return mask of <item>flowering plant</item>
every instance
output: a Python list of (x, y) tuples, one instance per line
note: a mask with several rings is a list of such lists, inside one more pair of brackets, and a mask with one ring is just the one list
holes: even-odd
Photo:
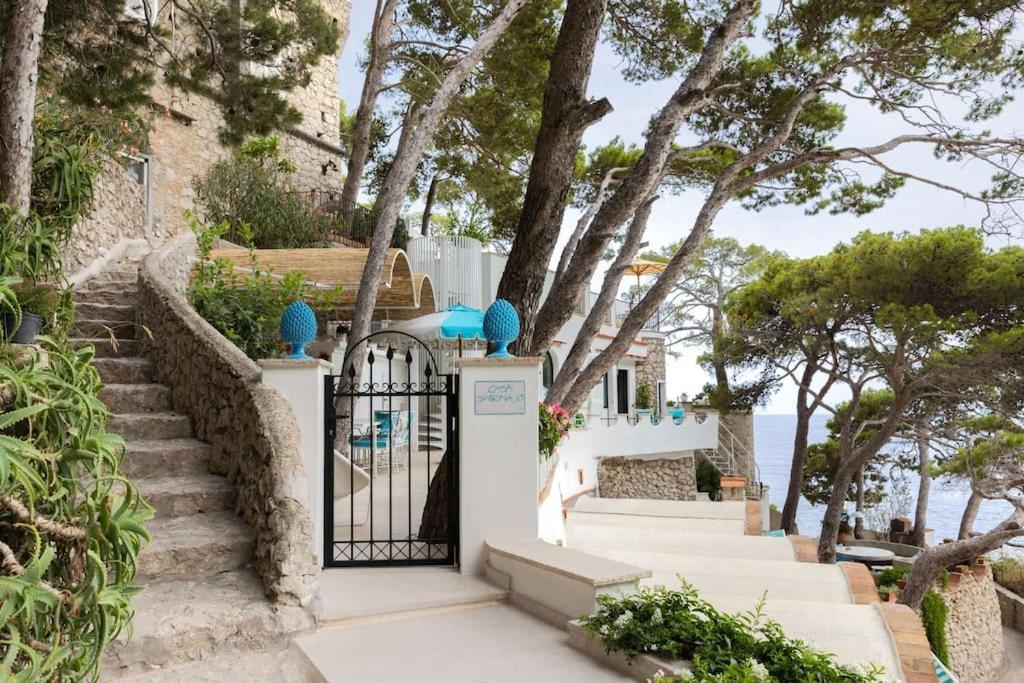
[(557, 405), (551, 406), (541, 403), (539, 409), (539, 449), (542, 459), (549, 459), (554, 453), (557, 446), (571, 426), (571, 419), (569, 413), (563, 408)]
[(879, 666), (857, 669), (838, 664), (831, 655), (813, 649), (804, 642), (788, 638), (777, 623), (762, 617), (763, 599), (753, 611), (733, 615), (721, 612), (700, 597), (693, 587), (684, 583), (681, 589), (642, 588), (635, 595), (599, 595), (597, 612), (581, 619), (582, 625), (601, 640), (607, 651), (621, 651), (631, 660), (640, 654), (649, 654), (663, 660), (689, 660), (693, 667), (671, 676), (658, 674), (654, 683), (677, 683), (681, 681), (694, 681), (700, 683), (791, 683), (797, 681), (822, 681), (850, 683), (881, 683), (889, 681)]

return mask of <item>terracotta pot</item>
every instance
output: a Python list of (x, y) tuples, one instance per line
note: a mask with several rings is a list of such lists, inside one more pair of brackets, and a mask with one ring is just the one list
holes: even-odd
[(898, 592), (882, 592), (881, 597), (882, 601), (888, 603), (896, 603), (898, 596)]
[(906, 579), (901, 579), (898, 581), (898, 585), (901, 590), (906, 588), (907, 583)]
[(948, 585), (950, 588), (954, 588), (958, 586), (963, 575), (955, 571), (949, 573), (948, 578)]

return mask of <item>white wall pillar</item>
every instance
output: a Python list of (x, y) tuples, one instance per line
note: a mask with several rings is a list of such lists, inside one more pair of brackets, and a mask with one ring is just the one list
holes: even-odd
[(459, 532), (460, 572), (464, 574), (483, 574), (485, 561), (484, 541), (488, 539), (535, 539), (538, 535), (539, 518), (538, 511), (538, 435), (539, 369), (542, 359), (534, 357), (504, 359), (464, 358), (457, 361), (459, 372)]
[(263, 383), (278, 390), (289, 403), (296, 418), (300, 434), (301, 450), (308, 483), (308, 496), (315, 534), (314, 543), (319, 563), (323, 567), (324, 520), (324, 410), (325, 376), (331, 373), (334, 366), (329, 362), (318, 359), (291, 360), (287, 359), (271, 359), (260, 361)]

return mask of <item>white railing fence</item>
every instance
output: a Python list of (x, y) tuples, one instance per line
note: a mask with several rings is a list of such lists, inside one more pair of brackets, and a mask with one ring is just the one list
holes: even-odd
[(426, 236), (409, 239), (407, 250), (413, 272), (424, 272), (430, 277), (438, 307), (442, 309), (455, 304), (460, 304), (478, 309), (483, 307), (482, 296), (482, 244), (477, 240), (467, 237), (446, 237)]

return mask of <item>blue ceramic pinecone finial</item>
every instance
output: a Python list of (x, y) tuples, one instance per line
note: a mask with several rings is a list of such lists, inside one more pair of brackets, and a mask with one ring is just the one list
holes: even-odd
[(483, 322), (483, 331), (488, 341), (494, 344), (496, 348), (489, 356), (495, 358), (506, 358), (511, 356), (507, 349), (508, 344), (514, 341), (519, 336), (520, 328), (519, 316), (514, 308), (507, 300), (499, 299), (493, 302), (486, 311)]
[(317, 324), (314, 312), (304, 301), (298, 300), (286, 307), (280, 323), (280, 334), (282, 338), (291, 348), (291, 352), (286, 358), (293, 359), (306, 359), (310, 357), (305, 353), (305, 346), (316, 339)]

